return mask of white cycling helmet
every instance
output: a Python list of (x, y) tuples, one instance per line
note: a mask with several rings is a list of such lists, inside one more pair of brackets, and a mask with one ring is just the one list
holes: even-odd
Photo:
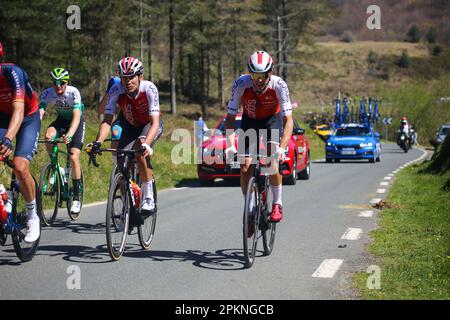
[(267, 52), (263, 51), (256, 51), (249, 57), (248, 62), (248, 68), (249, 72), (258, 73), (266, 73), (272, 71), (273, 65), (273, 60), (269, 54)]
[(127, 76), (142, 75), (144, 69), (142, 63), (136, 58), (130, 57), (126, 57), (122, 59), (118, 62), (117, 69), (120, 76)]

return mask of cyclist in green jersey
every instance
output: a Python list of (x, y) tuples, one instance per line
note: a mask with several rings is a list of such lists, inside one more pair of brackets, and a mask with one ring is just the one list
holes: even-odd
[[(70, 77), (69, 72), (63, 68), (54, 68), (51, 73), (51, 79), (53, 82), (53, 86), (45, 90), (41, 96), (41, 100), (39, 105), (41, 118), (42, 119), (48, 106), (53, 106), (58, 114), (57, 119), (51, 123), (47, 129), (45, 137), (49, 141), (55, 140), (61, 135), (65, 143), (69, 146), (71, 154), (70, 157), (73, 175), (74, 195), (71, 211), (77, 215), (81, 209), (81, 202), (79, 201), (81, 184), (81, 176), (80, 155), (84, 143), (85, 125), (83, 114), (84, 105), (82, 103), (80, 93), (75, 87), (68, 85)], [(51, 155), (51, 146), (50, 144), (48, 150)]]

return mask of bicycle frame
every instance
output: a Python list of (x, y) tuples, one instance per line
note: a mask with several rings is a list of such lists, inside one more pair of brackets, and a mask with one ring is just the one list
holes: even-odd
[(55, 166), (55, 172), (59, 180), (62, 187), (60, 191), (61, 201), (65, 201), (70, 196), (69, 187), (68, 181), (61, 175), (60, 166), (58, 161), (58, 157), (59, 153), (66, 154), (66, 166), (70, 171), (71, 167), (70, 156), (70, 151), (65, 152), (59, 149), (58, 144), (65, 142), (61, 140), (50, 141), (44, 140), (39, 140), (38, 143), (46, 143), (52, 145), (52, 153), (50, 154), (50, 158), (51, 164)]
[[(18, 223), (14, 221), (13, 212), (9, 212), (4, 226), (4, 230), (5, 230), (7, 234), (13, 234), (13, 232), (17, 231), (21, 233), (20, 231), (26, 223)], [(20, 191), (19, 190), (19, 185), (16, 179), (15, 173), (11, 173), (11, 179), (10, 188), (6, 190), (8, 190), (12, 192), (12, 197), (11, 201), (16, 201), (17, 196)], [(23, 233), (19, 236), (24, 237)]]

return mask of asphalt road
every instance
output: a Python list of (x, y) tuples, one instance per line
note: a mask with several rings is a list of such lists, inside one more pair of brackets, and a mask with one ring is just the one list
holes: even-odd
[[(370, 239), (369, 232), (377, 227), (377, 212), (371, 217), (360, 217), (361, 211), (370, 211), (369, 201), (374, 198), (384, 198), (386, 194), (377, 194), (377, 189), (390, 188), (379, 184), (386, 181), (390, 186), (392, 180), (383, 179), (402, 165), (421, 156), (423, 151), (415, 149), (405, 155), (396, 145), (383, 145), (383, 157), (381, 163), (371, 164), (365, 161), (344, 162), (337, 164), (326, 164), (323, 160), (313, 163), (310, 181), (298, 181), (296, 185), (283, 187), (284, 219), (278, 226), (274, 250), (271, 256), (258, 258), (251, 269), (244, 269), (241, 234), (243, 199), (237, 184), (221, 182), (210, 188), (193, 186), (176, 190), (164, 190), (158, 194), (158, 218), (155, 238), (149, 251), (144, 251), (140, 248), (136, 232), (128, 238), (127, 250), (119, 262), (112, 262), (106, 250), (105, 221), (105, 205), (85, 207), (79, 220), (71, 223), (64, 208), (60, 211), (55, 227), (43, 229), (39, 250), (31, 262), (21, 263), (15, 255), (11, 242), (0, 249), (0, 299), (213, 299), (346, 299), (354, 297), (348, 280), (354, 272), (367, 270), (370, 262), (364, 250)], [(317, 269), (327, 259), (337, 259), (338, 269)], [(73, 277), (79, 275), (79, 283)]]

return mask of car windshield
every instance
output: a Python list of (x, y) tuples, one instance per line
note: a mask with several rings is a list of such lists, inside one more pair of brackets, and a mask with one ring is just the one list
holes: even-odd
[[(216, 135), (225, 135), (225, 119), (223, 119), (223, 120), (217, 128), (216, 131), (217, 129)], [(235, 123), (235, 130), (239, 128), (240, 128), (241, 124), (241, 120), (236, 120)]]
[(346, 128), (343, 128), (336, 130), (335, 136), (370, 136), (370, 130), (366, 128), (360, 127), (350, 127)]
[(441, 129), (440, 135), (447, 135), (450, 131), (450, 127), (445, 127)]

